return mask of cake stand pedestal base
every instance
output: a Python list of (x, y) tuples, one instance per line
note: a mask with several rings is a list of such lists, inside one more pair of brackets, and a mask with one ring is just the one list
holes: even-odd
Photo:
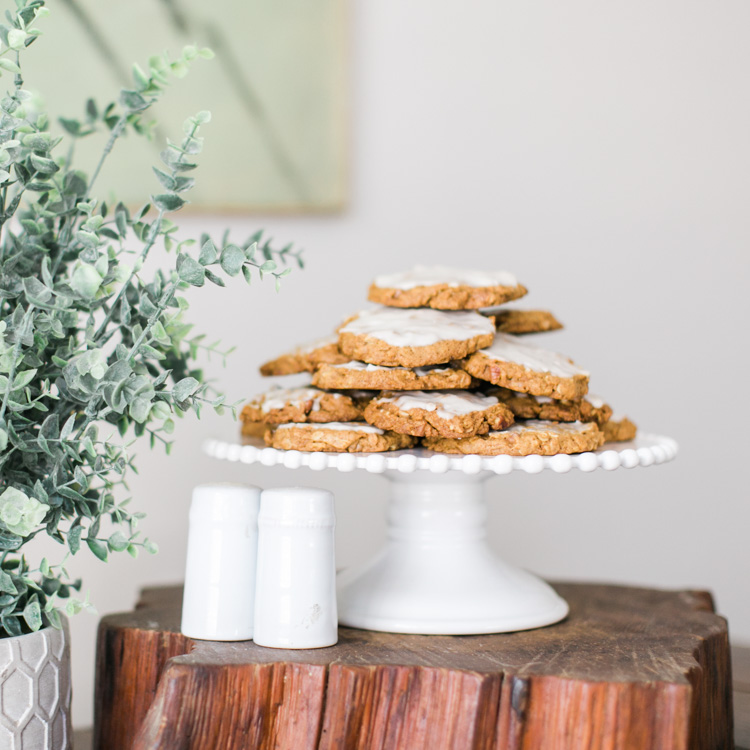
[(544, 581), (497, 558), (488, 545), (486, 529), (487, 509), (483, 491), (485, 479), (493, 475), (488, 472), (474, 475), (454, 473), (438, 476), (423, 472), (412, 474), (384, 472), (392, 485), (388, 514), (388, 541), (376, 558), (362, 567), (340, 573), (338, 581), (339, 623), (352, 627), (389, 632), (428, 634), (471, 634), (504, 632), (529, 629), (557, 622), (568, 614), (568, 605)]
[(504, 750), (520, 748), (639, 750), (716, 749), (732, 747), (732, 713), (729, 651), (726, 621), (714, 613), (710, 595), (704, 592), (673, 592), (602, 585), (554, 584), (554, 589), (570, 604), (570, 615), (561, 623), (537, 630), (487, 635), (406, 635), (340, 628), (337, 646), (305, 651), (266, 649), (249, 642), (225, 643), (194, 641), (179, 634), (181, 588), (146, 590), (135, 612), (102, 618), (98, 637), (94, 747), (109, 750), (197, 750), (207, 748), (287, 748), (291, 750), (403, 748), (438, 750)]

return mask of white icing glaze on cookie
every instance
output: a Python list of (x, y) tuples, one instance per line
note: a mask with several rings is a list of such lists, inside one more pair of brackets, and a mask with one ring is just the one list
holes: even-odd
[(506, 271), (484, 271), (468, 269), (462, 269), (444, 266), (426, 266), (418, 265), (408, 271), (377, 276), (374, 281), (375, 286), (382, 288), (389, 288), (405, 290), (421, 287), (428, 287), (440, 285), (447, 285), (451, 287), (466, 286), (480, 288), (500, 286), (507, 287), (516, 287), (519, 283), (514, 275)]
[(414, 409), (419, 409), (436, 412), (442, 419), (449, 419), (474, 412), (483, 411), (498, 404), (498, 399), (492, 396), (486, 396), (465, 391), (459, 390), (455, 391), (406, 391), (397, 395), (375, 399), (375, 402), (392, 402), (399, 410), (408, 411)]
[(456, 340), (463, 341), (482, 335), (495, 334), (495, 327), (488, 319), (473, 311), (441, 311), (427, 308), (405, 309), (379, 307), (361, 312), (356, 318), (341, 328), (339, 332), (370, 336), (383, 341), (388, 345), (402, 347), (423, 347), (432, 345), (442, 341)]
[(343, 364), (337, 364), (331, 365), (331, 367), (356, 371), (361, 372), (386, 371), (400, 371), (413, 372), (418, 376), (422, 377), (432, 373), (450, 372), (452, 369), (441, 365), (417, 367), (412, 369), (398, 366), (391, 367), (387, 366), (370, 364), (353, 360)]
[(492, 345), (479, 351), (490, 358), (520, 365), (531, 371), (547, 373), (560, 377), (568, 378), (578, 375), (589, 376), (588, 372), (576, 366), (565, 356), (527, 343), (519, 337), (503, 333), (497, 333)]
[[(313, 387), (298, 387), (300, 388), (280, 389), (272, 389), (267, 392), (261, 397), (261, 409), (263, 413), (267, 413), (272, 410), (281, 409), (288, 405), (302, 406), (306, 402), (312, 400), (313, 402), (312, 410), (317, 411), (321, 409), (320, 399), (327, 392)], [(341, 398), (341, 394), (329, 394), (336, 398)]]
[(384, 430), (365, 423), (355, 422), (341, 423), (343, 422), (332, 422), (328, 423), (321, 423), (317, 424), (311, 423), (287, 423), (279, 425), (276, 429), (279, 430), (284, 429), (297, 428), (311, 430), (325, 430), (354, 431), (367, 433), (384, 434)]
[(565, 423), (560, 423), (544, 420), (525, 420), (522, 422), (516, 422), (504, 430), (500, 431), (493, 431), (489, 433), (489, 437), (496, 435), (500, 436), (509, 433), (516, 433), (520, 434), (530, 432), (560, 435), (579, 433), (594, 430), (594, 423), (583, 423), (578, 421)]

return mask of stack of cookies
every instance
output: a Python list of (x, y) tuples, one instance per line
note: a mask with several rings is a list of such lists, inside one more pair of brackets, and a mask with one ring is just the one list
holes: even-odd
[(632, 440), (637, 429), (627, 418), (613, 419), (611, 408), (599, 398), (588, 395), (589, 374), (565, 356), (534, 345), (533, 334), (563, 327), (548, 311), (508, 309), (501, 306), (528, 293), (511, 273), (419, 266), (408, 272), (376, 277), (367, 297), (378, 305), (348, 318), (333, 336), (311, 342), (260, 366), (265, 377), (310, 372), (311, 384), (300, 388), (274, 387), (246, 404), (241, 415), (243, 436), (263, 434), (266, 444), (284, 450), (352, 452), (375, 452), (422, 446), (437, 452), (488, 455), (550, 455), (594, 450), (607, 441)]

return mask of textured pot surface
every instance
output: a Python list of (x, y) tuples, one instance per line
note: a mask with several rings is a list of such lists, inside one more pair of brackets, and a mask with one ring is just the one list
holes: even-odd
[(70, 654), (68, 624), (65, 620), (63, 629), (59, 630), (49, 627), (34, 633), (0, 640), (0, 750), (70, 750), (72, 734), (70, 711), (71, 693)]

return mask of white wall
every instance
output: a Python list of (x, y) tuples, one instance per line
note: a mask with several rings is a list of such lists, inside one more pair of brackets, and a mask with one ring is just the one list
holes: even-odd
[[(711, 589), (737, 640), (750, 641), (750, 600), (747, 593), (749, 507), (743, 465), (748, 449), (748, 256), (750, 188), (749, 4), (744, 0), (629, 2), (539, 0), (535, 2), (382, 0), (352, 4), (352, 200), (344, 215), (297, 218), (184, 219), (186, 233), (235, 225), (238, 236), (264, 225), (281, 241), (293, 240), (305, 246), (310, 269), (291, 276), (278, 296), (269, 285), (193, 292), (192, 317), (198, 328), (239, 347), (227, 370), (209, 366), (232, 398), (249, 397), (261, 388), (257, 364), (307, 338), (328, 333), (345, 315), (361, 307), (372, 275), (425, 261), (510, 269), (529, 287), (528, 305), (552, 308), (567, 328), (548, 342), (592, 370), (592, 389), (634, 418), (643, 430), (670, 434), (681, 443), (679, 459), (667, 466), (609, 473), (499, 477), (490, 481), (493, 541), (509, 560), (552, 578), (632, 583), (658, 587)], [(348, 565), (372, 553), (382, 540), (385, 479), (225, 465), (201, 456), (200, 441), (210, 435), (234, 436), (236, 425), (210, 417), (180, 424), (173, 457), (138, 448), (139, 475), (130, 478), (134, 505), (149, 512), (144, 528), (162, 547), (155, 559), (118, 559), (106, 566), (85, 555), (72, 566), (83, 575), (101, 614), (131, 608), (140, 587), (182, 579), (187, 509), (193, 484), (226, 478), (269, 486), (297, 483), (327, 486), (337, 493), (339, 562)], [(74, 620), (75, 722), (90, 723), (96, 618), (82, 615)]]

